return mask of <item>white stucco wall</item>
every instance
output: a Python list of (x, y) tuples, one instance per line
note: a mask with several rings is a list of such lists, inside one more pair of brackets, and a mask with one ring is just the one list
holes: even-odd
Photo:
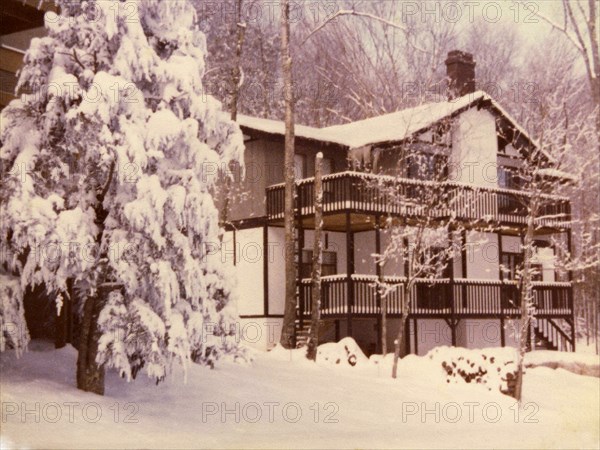
[[(552, 282), (556, 281), (555, 275), (555, 270), (556, 264), (554, 251), (553, 247), (537, 248), (534, 255), (533, 262), (542, 265), (542, 280), (545, 282)], [(552, 236), (548, 235), (544, 235), (542, 236), (537, 236), (536, 239), (541, 241), (545, 241), (551, 244), (552, 242)]]
[[(443, 319), (419, 319), (417, 325), (417, 355), (425, 355), (432, 349), (439, 346), (450, 346), (452, 342), (451, 335), (451, 329)], [(414, 351), (414, 334), (411, 338), (411, 347), (413, 353)]]
[(236, 331), (236, 335), (241, 343), (248, 347), (264, 351), (270, 350), (280, 341), (283, 319), (281, 318), (272, 318), (240, 318)]
[(239, 293), (238, 312), (241, 315), (255, 315), (264, 314), (263, 271), (264, 246), (263, 241), (263, 228), (253, 228), (255, 229), (240, 230), (236, 231), (236, 263), (235, 272), (237, 276)]
[(269, 310), (269, 314), (283, 314), (284, 310), (285, 286), (284, 228), (270, 227), (268, 229), (268, 286)]
[(467, 234), (467, 249), (466, 253), (467, 259), (467, 278), (476, 279), (499, 279), (498, 238), (497, 234), (488, 232), (470, 231)]
[[(327, 232), (323, 232), (323, 245), (327, 239), (328, 245), (324, 250), (337, 252), (337, 269), (338, 273), (346, 273), (346, 266), (347, 262), (346, 257), (346, 233), (325, 231)], [(314, 245), (314, 230), (304, 230), (305, 236), (304, 249), (308, 250), (312, 250)], [(325, 240), (325, 234), (328, 236)]]
[[(372, 256), (375, 252), (375, 231), (367, 231), (363, 232), (355, 233), (354, 237), (355, 241), (355, 272), (361, 274), (376, 275), (375, 258)], [(385, 248), (382, 246), (381, 251)]]
[(451, 180), (483, 186), (497, 186), (497, 175), (496, 171), (497, 157), (497, 147), (496, 126), (494, 117), (491, 113), (484, 109), (471, 108), (463, 113), (456, 120), (452, 132), (452, 142), (453, 150), (449, 175)]
[(496, 347), (501, 345), (501, 325), (499, 319), (461, 319), (456, 329), (456, 342), (458, 346), (469, 348), (477, 348)]

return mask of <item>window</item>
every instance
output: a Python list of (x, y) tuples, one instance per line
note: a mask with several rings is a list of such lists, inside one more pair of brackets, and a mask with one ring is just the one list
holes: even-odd
[[(322, 266), (322, 276), (334, 275), (337, 274), (337, 253), (333, 251), (323, 251)], [(313, 250), (302, 250), (301, 278), (310, 278), (312, 275), (312, 266)]]
[(323, 158), (322, 163), (322, 174), (324, 175), (328, 175), (332, 173), (333, 173), (333, 162), (334, 161), (329, 158)]
[[(503, 274), (506, 280), (516, 280), (517, 271), (523, 268), (524, 259), (522, 253), (506, 253), (502, 252), (501, 263), (503, 267)], [(531, 263), (532, 275), (532, 281), (542, 281), (543, 268), (541, 264), (537, 264)]]
[(503, 274), (506, 279), (511, 280), (515, 280), (517, 271), (522, 268), (523, 260), (523, 253), (504, 253), (504, 251), (501, 255), (501, 263), (503, 267)]
[(433, 154), (420, 152), (414, 152), (408, 156), (407, 163), (407, 177), (411, 179), (422, 180), (439, 180), (446, 177), (448, 172), (447, 157), (444, 155)]
[(295, 154), (294, 157), (295, 171), (295, 175), (296, 179), (302, 179), (307, 177), (306, 172), (307, 174), (306, 165), (306, 156), (301, 154)]
[(518, 190), (520, 189), (522, 184), (519, 176), (515, 169), (510, 168), (503, 166), (498, 166), (497, 169), (498, 185), (502, 188)]

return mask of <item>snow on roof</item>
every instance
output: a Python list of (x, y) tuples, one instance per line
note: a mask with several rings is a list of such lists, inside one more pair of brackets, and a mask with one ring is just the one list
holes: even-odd
[(430, 103), (388, 114), (364, 120), (341, 125), (333, 126), (323, 129), (330, 135), (344, 140), (350, 148), (355, 148), (385, 142), (401, 141), (414, 134), (427, 128), (442, 119), (451, 115), (477, 101), (486, 98), (486, 94), (480, 91), (449, 101)]
[[(238, 114), (237, 121), (240, 126), (270, 134), (285, 135), (285, 123), (282, 121), (267, 119)], [(348, 145), (345, 140), (339, 140), (325, 131), (326, 129), (295, 124), (295, 136), (318, 141), (335, 143), (342, 145)]]
[[(492, 98), (482, 91), (476, 92), (448, 101), (429, 103), (376, 117), (350, 123), (322, 128), (318, 128), (299, 125), (296, 126), (296, 136), (303, 138), (332, 143), (354, 148), (386, 142), (392, 142), (401, 141), (416, 133), (424, 130), (438, 121), (453, 114), (462, 109), (468, 107), (481, 100), (491, 101), (493, 106), (513, 124), (517, 130), (529, 139), (527, 134)], [(285, 131), (285, 122), (239, 115), (238, 120), (240, 126), (271, 134), (283, 135)]]

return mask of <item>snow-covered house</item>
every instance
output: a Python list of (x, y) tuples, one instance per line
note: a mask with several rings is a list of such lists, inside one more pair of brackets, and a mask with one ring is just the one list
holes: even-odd
[[(447, 60), (449, 78), (454, 81), (457, 91), (451, 100), (427, 104), (362, 121), (324, 128), (296, 126), (296, 169), (298, 181), (298, 238), (295, 246), (298, 260), (298, 339), (302, 337), (308, 317), (306, 305), (310, 305), (310, 261), (314, 223), (313, 188), (314, 159), (318, 151), (324, 153), (324, 212), (325, 247), (323, 273), (322, 340), (332, 340), (352, 335), (367, 352), (378, 350), (381, 330), (380, 298), (373, 286), (380, 272), (373, 256), (386, 247), (389, 237), (384, 227), (386, 219), (407, 216), (407, 210), (390, 205), (383, 196), (372, 195), (372, 181), (401, 173), (406, 187), (428, 175), (398, 165), (397, 147), (411, 143), (435, 166), (441, 162), (450, 172), (445, 188), (470, 199), (468, 206), (453, 212), (469, 228), (460, 237), (466, 248), (439, 280), (418, 282), (417, 299), (410, 316), (410, 352), (422, 354), (437, 345), (451, 344), (472, 347), (514, 344), (513, 322), (516, 317), (514, 269), (521, 261), (520, 238), (526, 220), (518, 204), (524, 194), (516, 185), (509, 168), (518, 163), (519, 154), (513, 147), (534, 145), (524, 130), (487, 93), (475, 90), (474, 63), (470, 55), (454, 51)], [(245, 176), (234, 186), (237, 194), (230, 199), (227, 231), (219, 257), (224, 264), (234, 264), (238, 275), (240, 332), (246, 342), (262, 348), (272, 347), (279, 339), (284, 308), (283, 158), (284, 122), (239, 115), (238, 120), (246, 137)], [(570, 241), (569, 199), (556, 197), (556, 218), (543, 221), (537, 234), (539, 274), (535, 289), (537, 309), (536, 337), (552, 348), (573, 349), (573, 295), (568, 277), (553, 268), (551, 238), (559, 235)], [(15, 76), (31, 38), (44, 35), (43, 22), (44, 12), (57, 10), (53, 1), (8, 0), (0, 12), (4, 29), (0, 34), (0, 109), (13, 98)], [(389, 348), (399, 326), (400, 288), (388, 296), (388, 330)], [(405, 267), (400, 260), (381, 269), (389, 284), (402, 286)]]
[[(469, 201), (462, 207), (455, 206), (453, 213), (467, 228), (460, 234), (462, 255), (454, 259), (440, 279), (423, 281), (416, 286), (417, 298), (410, 311), (409, 352), (423, 354), (436, 345), (453, 345), (471, 347), (514, 345), (518, 306), (514, 269), (522, 260), (521, 240), (526, 218), (520, 202), (526, 194), (516, 185), (510, 169), (519, 165), (520, 154), (514, 147), (526, 149), (535, 144), (524, 130), (487, 93), (475, 90), (475, 65), (472, 55), (457, 51), (450, 53), (446, 62), (453, 95), (446, 101), (431, 103), (361, 121), (324, 128), (296, 126), (297, 227), (298, 297), (297, 339), (302, 339), (307, 327), (311, 290), (310, 274), (314, 223), (314, 163), (317, 152), (324, 154), (324, 257), (322, 289), (321, 338), (328, 341), (352, 335), (366, 352), (378, 351), (381, 331), (380, 296), (374, 286), (379, 274), (373, 255), (380, 253), (387, 243), (386, 220), (414, 215), (406, 208), (398, 208), (369, 188), (372, 180), (401, 173), (400, 186), (417, 183), (428, 174), (398, 166), (398, 148), (409, 143), (422, 156), (449, 169), (444, 188)], [(230, 199), (229, 228), (222, 250), (221, 259), (236, 264), (240, 291), (239, 311), (241, 318), (243, 339), (265, 349), (279, 341), (284, 307), (284, 195), (283, 174), (284, 152), (284, 122), (241, 116), (239, 122), (246, 137), (246, 176), (237, 186), (244, 195)], [(555, 216), (542, 221), (537, 232), (535, 300), (537, 320), (533, 331), (536, 340), (551, 348), (573, 350), (573, 297), (568, 275), (554, 269), (552, 236), (570, 241), (570, 199), (554, 196)], [(388, 295), (388, 349), (392, 347), (399, 325), (401, 288)], [(401, 287), (405, 268), (401, 261), (382, 268), (387, 281)]]

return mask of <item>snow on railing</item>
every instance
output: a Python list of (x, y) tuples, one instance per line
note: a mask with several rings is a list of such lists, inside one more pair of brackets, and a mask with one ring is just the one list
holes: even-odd
[[(442, 181), (438, 182), (429, 180), (420, 180), (408, 178), (396, 177), (389, 175), (375, 174), (353, 171), (343, 171), (323, 176), (323, 182), (330, 180), (345, 178), (358, 178), (364, 180), (370, 180), (376, 182), (390, 182), (398, 184), (403, 184), (419, 186), (443, 186), (460, 188), (464, 188), (469, 190), (491, 192), (516, 196), (530, 197), (533, 193), (498, 187), (484, 186), (454, 181)], [(541, 194), (541, 197), (546, 199), (567, 202), (571, 199), (565, 196), (561, 196), (553, 194)], [(309, 177), (295, 181), (296, 185), (300, 186), (314, 183), (314, 177)], [(285, 187), (285, 182), (267, 186), (267, 190), (275, 190)]]

